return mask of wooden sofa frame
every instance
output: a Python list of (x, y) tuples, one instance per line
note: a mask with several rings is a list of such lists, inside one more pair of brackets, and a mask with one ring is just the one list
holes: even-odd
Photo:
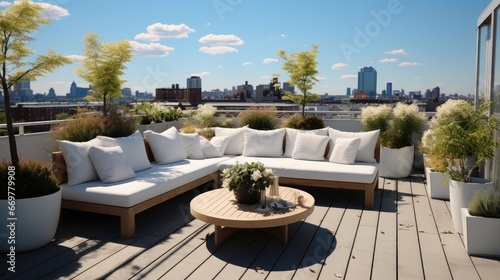
[[(121, 238), (130, 238), (135, 236), (135, 215), (150, 208), (166, 201), (176, 196), (210, 182), (212, 181), (215, 187), (219, 184), (219, 172), (215, 172), (197, 179), (182, 186), (166, 192), (136, 205), (129, 207), (123, 207), (106, 205), (93, 203), (62, 199), (61, 204), (61, 209), (67, 209), (83, 211), (110, 215), (119, 216), (120, 218)], [(59, 184), (67, 183), (67, 166), (61, 151), (52, 153), (52, 168), (58, 180)], [(148, 143), (145, 141), (146, 150), (150, 161), (154, 162), (154, 158)]]

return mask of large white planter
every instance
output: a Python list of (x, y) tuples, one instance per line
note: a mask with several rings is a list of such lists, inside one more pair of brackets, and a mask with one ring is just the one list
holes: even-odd
[[(59, 220), (61, 205), (61, 189), (57, 192), (49, 195), (34, 198), (18, 199), (15, 200), (15, 217), (18, 220), (7, 220), (13, 217), (9, 215), (7, 200), (0, 200), (0, 219), (2, 222), (2, 234), (0, 234), (0, 252), (11, 252), (11, 246), (15, 246), (15, 252), (22, 252), (32, 250), (40, 247), (50, 242), (54, 236), (56, 232)], [(16, 227), (7, 227), (4, 223), (10, 224), (13, 223)], [(15, 244), (12, 243), (14, 239)]]
[(467, 208), (462, 208), (461, 211), (462, 217), (464, 241), (467, 252), (470, 255), (494, 257), (500, 257), (500, 244), (499, 240), (500, 224), (500, 219), (496, 218), (489, 218), (477, 216), (471, 216)]
[(380, 154), (379, 172), (379, 176), (387, 178), (404, 178), (409, 176), (412, 170), (414, 158), (414, 145), (396, 149), (392, 149), (385, 147), (381, 147)]
[(450, 201), (450, 205), (452, 218), (455, 229), (458, 233), (463, 233), (463, 229), (461, 212), (461, 208), (467, 208), (474, 193), (475, 192), (481, 189), (493, 188), (493, 183), (491, 180), (480, 178), (476, 178), (472, 177), (470, 182), (460, 182), (452, 180), (449, 181)]
[(425, 172), (427, 184), (426, 185), (428, 195), (432, 198), (436, 199), (440, 199), (449, 200), (450, 196), (449, 185), (446, 181), (446, 175), (443, 173), (434, 171), (428, 167), (426, 167)]

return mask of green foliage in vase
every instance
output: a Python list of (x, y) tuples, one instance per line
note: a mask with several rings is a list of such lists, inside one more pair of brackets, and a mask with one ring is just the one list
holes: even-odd
[(222, 173), (222, 187), (225, 187), (232, 191), (239, 189), (247, 189), (249, 193), (253, 193), (268, 188), (272, 183), (274, 179), (274, 175), (271, 169), (267, 169), (262, 163), (258, 162), (251, 162), (239, 163), (237, 162), (232, 168), (224, 169)]

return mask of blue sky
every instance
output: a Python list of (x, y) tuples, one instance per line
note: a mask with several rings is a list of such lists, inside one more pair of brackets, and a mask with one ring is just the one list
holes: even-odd
[[(485, 0), (376, 0), (306, 0), (114, 0), (54, 0), (44, 2), (44, 14), (52, 19), (51, 24), (43, 27), (33, 36), (36, 40), (28, 45), (37, 52), (43, 54), (49, 49), (71, 57), (74, 62), (32, 82), (34, 93), (45, 93), (53, 86), (57, 95), (66, 95), (73, 80), (80, 86), (88, 85), (74, 73), (81, 58), (84, 36), (91, 31), (99, 34), (101, 42), (130, 40), (134, 48), (134, 58), (126, 65), (125, 86), (135, 90), (153, 92), (156, 87), (168, 87), (176, 83), (185, 88), (186, 78), (192, 75), (201, 75), (204, 90), (231, 88), (247, 81), (253, 85), (268, 83), (273, 74), (280, 74), (280, 81), (287, 81), (288, 75), (281, 68), (283, 62), (276, 56), (280, 49), (290, 52), (310, 50), (313, 43), (318, 45), (320, 52), (317, 58), (318, 81), (313, 91), (320, 94), (344, 95), (347, 87), (357, 88), (357, 73), (363, 66), (373, 66), (378, 72), (378, 93), (384, 89), (386, 82), (393, 82), (393, 88), (407, 91), (431, 89), (438, 85), (443, 93), (473, 94), (474, 90), (477, 18), (491, 1)], [(12, 2), (0, 1), (0, 6), (7, 7)]]

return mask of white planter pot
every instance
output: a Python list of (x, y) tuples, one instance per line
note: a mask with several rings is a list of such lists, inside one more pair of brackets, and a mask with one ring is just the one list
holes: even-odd
[(490, 218), (475, 216), (471, 216), (467, 208), (462, 208), (461, 210), (463, 227), (463, 231), (465, 246), (468, 254), (471, 255), (493, 257), (500, 257), (500, 242), (498, 242), (498, 235), (500, 231), (500, 219), (496, 218)]
[[(10, 224), (11, 222), (15, 224), (15, 228), (11, 228), (7, 227), (7, 231), (3, 230), (6, 226), (2, 224), (2, 233), (0, 236), (0, 252), (11, 252), (11, 246), (15, 246), (15, 252), (22, 252), (32, 250), (40, 247), (50, 242), (54, 236), (56, 232), (59, 220), (61, 205), (61, 189), (57, 192), (49, 195), (34, 198), (18, 199), (15, 200), (15, 217), (18, 220), (8, 220), (8, 218), (12, 218), (9, 214), (7, 200), (0, 200), (0, 220), (4, 223)], [(15, 244), (11, 244), (14, 239)]]
[(481, 189), (493, 188), (493, 183), (491, 180), (480, 178), (474, 178), (474, 177), (470, 179), (473, 182), (460, 182), (452, 180), (449, 181), (450, 201), (450, 205), (452, 218), (455, 229), (458, 233), (463, 233), (463, 229), (461, 212), (461, 208), (467, 208), (470, 201), (472, 197), (473, 193)]
[(412, 170), (414, 158), (414, 145), (396, 149), (392, 149), (385, 147), (381, 147), (380, 154), (379, 172), (379, 176), (387, 178), (404, 178), (409, 176)]
[(427, 184), (426, 185), (428, 194), (431, 198), (449, 200), (450, 196), (449, 185), (446, 181), (446, 175), (443, 173), (434, 171), (426, 166), (425, 172)]

